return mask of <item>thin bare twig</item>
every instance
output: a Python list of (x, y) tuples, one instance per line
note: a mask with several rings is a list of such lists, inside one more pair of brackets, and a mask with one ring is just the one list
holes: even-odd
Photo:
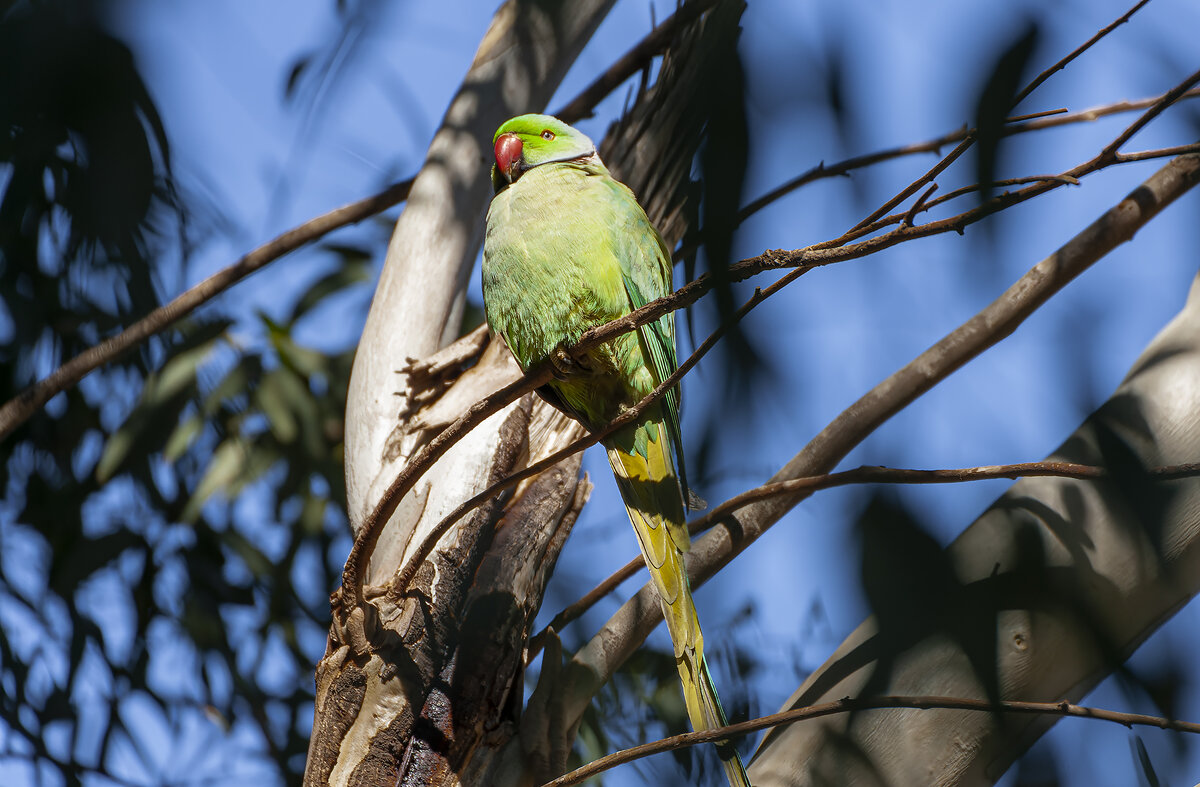
[(1130, 153), (1115, 153), (1115, 160), (1122, 163), (1155, 159), (1186, 154), (1196, 152), (1200, 147), (1200, 143), (1189, 144)]
[(1056, 72), (1064, 69), (1067, 65), (1121, 25), (1129, 21), (1133, 14), (1147, 4), (1150, 0), (1140, 0), (1123, 15), (1099, 31), (1083, 44), (1037, 76), (1021, 91), (1017, 94), (1012, 103), (1012, 107), (1016, 107), (1038, 87)]
[[(974, 184), (956, 189), (940, 196), (934, 200), (914, 205), (899, 223), (911, 225), (916, 214), (932, 208), (949, 201), (984, 189), (985, 185), (989, 188), (1003, 187), (1056, 180), (1068, 185), (1079, 185), (1078, 178), (1060, 174), (1048, 174), (1050, 175), (1030, 176), (997, 180), (987, 184)], [(890, 216), (879, 222), (879, 226), (885, 226)]]
[[(881, 162), (924, 153), (936, 153), (949, 144), (961, 142), (970, 131), (965, 127), (929, 140), (900, 146), (846, 159), (830, 165), (822, 163), (782, 184), (743, 207), (737, 215), (735, 224), (739, 225), (755, 213), (803, 186), (821, 179), (845, 176), (854, 170), (861, 169)], [(1162, 99), (1162, 95), (1133, 101), (1122, 101), (1063, 115), (1065, 110), (1053, 110), (1010, 118), (1001, 135), (1009, 136), (1097, 120), (1104, 117), (1147, 108)], [(686, 256), (695, 249), (695, 243), (676, 252), (676, 259)], [(1180, 99), (1200, 97), (1200, 89), (1189, 89)]]
[[(1060, 477), (1078, 479), (1102, 478), (1108, 473), (1104, 467), (1057, 461), (1041, 461), (1014, 464), (951, 469), (922, 470), (879, 466), (862, 466), (849, 470), (765, 484), (732, 497), (704, 515), (695, 519), (689, 526), (693, 533), (703, 531), (735, 511), (753, 502), (771, 497), (802, 492), (808, 493), (853, 484), (943, 484), (1028, 477)], [(1165, 482), (1200, 475), (1200, 462), (1154, 468), (1146, 471), (1148, 476)]]
[(937, 182), (931, 184), (913, 204), (901, 222), (901, 226), (913, 226), (915, 215), (920, 211), (927, 201), (938, 188)]
[(655, 754), (745, 735), (756, 731), (807, 720), (856, 711), (878, 709), (958, 710), (975, 712), (1029, 714), (1090, 719), (1111, 722), (1127, 727), (1144, 726), (1195, 734), (1200, 734), (1200, 723), (1079, 705), (1066, 701), (1054, 702), (998, 701), (932, 696), (882, 696), (871, 698), (844, 698), (839, 701), (793, 709), (722, 727), (672, 736), (609, 754), (547, 783), (542, 787), (566, 787), (577, 784), (614, 767)]
[[(911, 224), (916, 213), (925, 212), (952, 200), (980, 190), (981, 184), (973, 184), (952, 191), (933, 199), (903, 215), (898, 213), (884, 218), (864, 230), (863, 235), (894, 224)], [(1182, 145), (1131, 153), (1114, 153), (1112, 163), (1128, 163), (1176, 156), (1200, 151), (1200, 142)], [(1079, 178), (1066, 173), (1055, 175), (1046, 175), (1007, 179), (993, 182), (992, 186), (1003, 186), (1055, 181), (1063, 185), (1079, 185)]]
[[(809, 493), (850, 484), (942, 484), (1041, 476), (1047, 476), (1083, 479), (1104, 477), (1107, 473), (1104, 467), (1057, 461), (1033, 462), (951, 469), (922, 470), (876, 466), (862, 466), (849, 470), (764, 484), (731, 497), (705, 514), (689, 521), (689, 533), (694, 537), (742, 507), (767, 498), (804, 492)], [(531, 638), (526, 659), (528, 664), (538, 654), (549, 631), (559, 632), (636, 573), (642, 564), (641, 556), (631, 560), (577, 600), (560, 611), (544, 629)], [(1162, 481), (1167, 481), (1200, 475), (1200, 463), (1156, 467), (1147, 471), (1147, 475)]]
[(1005, 124), (1012, 124), (1034, 119), (1052, 116), (1067, 114), (1069, 111), (1066, 107), (1047, 110), (1016, 116), (1011, 116), (1005, 119)]
[[(974, 129), (967, 132), (962, 142), (941, 161), (879, 208), (852, 228), (851, 233), (870, 225), (893, 209), (932, 180), (965, 152), (975, 142)], [(1099, 31), (1086, 42), (1038, 76), (1017, 94), (1009, 106), (1010, 110), (1015, 107), (1055, 72), (1064, 68), (1069, 63), (1106, 36), (1149, 1), (1141, 0), (1137, 4), (1112, 23)]]
[(187, 290), (166, 304), (155, 309), (119, 333), (89, 348), (60, 366), (47, 376), (27, 388), (0, 407), (0, 440), (5, 439), (56, 394), (72, 386), (93, 370), (112, 361), (146, 339), (170, 326), (233, 285), (273, 261), (339, 228), (362, 221), (402, 201), (407, 197), (413, 181), (409, 179), (392, 185), (377, 194), (341, 207), (296, 226), (250, 252), (237, 261)]
[[(1131, 101), (1120, 101), (1071, 113), (1031, 120), (1006, 127), (1003, 133), (1006, 136), (1059, 127), (1082, 122), (1092, 122), (1101, 118), (1147, 108), (1164, 97), (1160, 95)], [(1179, 99), (1200, 97), (1200, 89), (1193, 88), (1186, 91)]]
[(868, 227), (925, 185), (932, 182), (934, 178), (948, 167), (964, 153), (974, 143), (974, 130), (969, 130), (962, 141), (948, 154), (936, 164), (865, 218), (853, 226), (847, 236)]
[(1115, 157), (1120, 147), (1168, 107), (1200, 79), (1200, 70), (1192, 74), (1189, 78), (1164, 95), (1163, 99), (1151, 107), (1106, 147), (1101, 153), (1101, 157)]

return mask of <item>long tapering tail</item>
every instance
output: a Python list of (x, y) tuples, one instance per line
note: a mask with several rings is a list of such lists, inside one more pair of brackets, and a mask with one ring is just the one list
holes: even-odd
[[(650, 422), (636, 427), (634, 432), (606, 443), (609, 458), (647, 566), (657, 589), (674, 648), (674, 653), (691, 724), (697, 730), (726, 726), (727, 721), (704, 656), (702, 634), (683, 559), (690, 542), (685, 520), (682, 496), (663, 424)], [(734, 787), (751, 787), (745, 768), (732, 742), (727, 740), (716, 744), (729, 783)]]

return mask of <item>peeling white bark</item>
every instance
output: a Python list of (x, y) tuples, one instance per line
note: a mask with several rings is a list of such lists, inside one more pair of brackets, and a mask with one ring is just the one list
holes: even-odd
[[(467, 281), (481, 242), (486, 208), (490, 199), (490, 142), (494, 129), (510, 116), (541, 109), (615, 0), (581, 0), (569, 3), (531, 3), (508, 0), (498, 11), (426, 157), (395, 230), (357, 352), (349, 386), (345, 430), (345, 461), (349, 520), (356, 533), (445, 408), (436, 406), (447, 379), (404, 373), (413, 358), (426, 358), (459, 334)], [(434, 596), (442, 585), (436, 576), (422, 578), (420, 601), (389, 582), (434, 526), (454, 507), (484, 489), (497, 465), (508, 467), (514, 446), (521, 445), (516, 408), (530, 408), (526, 400), (493, 415), (444, 455), (396, 508), (377, 543), (364, 579), (365, 604), (346, 613), (356, 624), (342, 634), (362, 640), (328, 653), (317, 669), (316, 710), (305, 785), (448, 784), (457, 780), (454, 764), (416, 738), (413, 719), (455, 725), (458, 715), (441, 713), (430, 687), (431, 673), (454, 668), (459, 640), (413, 619), (420, 604), (431, 615), (444, 614)], [(578, 459), (544, 472), (509, 501), (542, 516), (505, 541), (516, 551), (550, 543), (539, 557), (547, 575), (587, 493), (578, 483)], [(481, 398), (517, 373), (505, 350), (495, 345), (446, 395)], [(454, 568), (462, 522), (440, 539), (428, 566)], [(486, 600), (512, 618), (510, 628), (523, 638), (535, 610)], [(533, 423), (546, 430), (547, 419), (563, 419), (539, 403), (533, 407)], [(477, 524), (463, 559), (477, 561), (482, 540)], [(463, 747), (479, 744), (464, 730), (455, 729), (458, 758)], [(446, 602), (456, 613), (471, 614), (471, 603), (459, 597)], [(569, 441), (579, 427), (566, 423), (555, 439)], [(494, 704), (503, 699), (502, 685), (483, 699)], [(464, 356), (473, 358), (482, 345), (479, 336)], [(422, 386), (433, 384), (432, 396), (420, 397)], [(404, 653), (417, 660), (389, 662)], [(477, 712), (499, 714), (490, 704)], [(496, 667), (516, 671), (519, 659), (513, 664)], [(412, 625), (414, 642), (403, 640)]]

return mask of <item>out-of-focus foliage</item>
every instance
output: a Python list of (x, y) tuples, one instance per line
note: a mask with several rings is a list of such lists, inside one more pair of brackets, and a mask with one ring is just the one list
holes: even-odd
[[(297, 298), (285, 320), (245, 317), (239, 322), (209, 310), (69, 389), (0, 446), (0, 761), (33, 779), (83, 784), (91, 773), (142, 783), (242, 782), (267, 766), (273, 777), (302, 770), (311, 720), (312, 664), (323, 648), (331, 589), (346, 545), (341, 457), (342, 417), (352, 352), (321, 353), (297, 344), (292, 331), (320, 303), (369, 277), (362, 249), (327, 247), (334, 266)], [(5, 400), (64, 360), (159, 305), (164, 282), (177, 287), (191, 214), (176, 193), (166, 132), (129, 49), (110, 31), (104, 3), (0, 3), (0, 394)]]
[(0, 180), (0, 290), (4, 294), (0, 336), (0, 394), (6, 399), (51, 367), (53, 360), (75, 353), (157, 303), (153, 280), (159, 272), (149, 263), (163, 247), (163, 235), (181, 222), (171, 177), (169, 145), (157, 113), (127, 48), (75, 5), (58, 3), (15, 3), (0, 15)]

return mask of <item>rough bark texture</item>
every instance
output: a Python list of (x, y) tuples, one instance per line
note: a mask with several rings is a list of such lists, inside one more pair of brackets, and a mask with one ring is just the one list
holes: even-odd
[[(479, 663), (479, 633), (462, 628), (463, 622), (504, 609), (506, 627), (487, 630), (494, 648), (519, 657), (549, 573), (587, 491), (579, 482), (579, 458), (569, 460), (467, 516), (448, 531), (405, 588), (394, 582), (408, 555), (454, 506), (530, 460), (530, 429), (548, 438), (533, 450), (533, 460), (577, 437), (580, 429), (529, 396), (492, 417), (440, 460), (391, 516), (364, 578), (365, 603), (339, 612), (349, 624), (332, 629), (329, 650), (317, 670), (317, 701), (305, 785), (454, 784), (489, 720), (484, 713), (519, 698), (518, 668)], [(518, 371), (499, 349), (480, 356), (484, 341), (457, 347), (440, 363), (417, 364), (459, 334), (466, 281), (479, 248), (485, 211), (490, 197), (488, 155), (492, 132), (507, 117), (542, 107), (612, 4), (612, 0), (587, 0), (558, 4), (510, 0), (500, 8), (433, 142), (396, 228), (356, 357), (347, 404), (346, 464), (349, 519), (356, 532), (395, 475), (439, 421), (446, 408), (427, 407), (440, 398), (478, 400)], [(493, 594), (480, 596), (475, 574), (482, 564), (505, 560), (508, 554), (533, 555), (538, 571), (508, 577), (508, 588), (500, 588), (495, 570), (489, 575)], [(479, 703), (480, 714), (458, 714), (460, 691)], [(515, 527), (505, 513), (519, 509), (538, 514)]]
[[(364, 588), (367, 603), (356, 611), (366, 642), (345, 642), (334, 631), (326, 657), (318, 667), (316, 712), (305, 783), (315, 785), (459, 785), (461, 771), (481, 743), (507, 739), (518, 702), (525, 643), (559, 552), (591, 486), (580, 477), (578, 455), (559, 464), (478, 508), (450, 529), (404, 587), (393, 578)], [(547, 454), (547, 450), (579, 437), (582, 430), (536, 398), (528, 395), (504, 413), (483, 483), (491, 484)], [(490, 392), (489, 382), (498, 374), (512, 374), (508, 356), (486, 351), (471, 375), (463, 375), (446, 397), (463, 395), (454, 389), (468, 387), (472, 398)], [(419, 413), (411, 422), (423, 423)]]

